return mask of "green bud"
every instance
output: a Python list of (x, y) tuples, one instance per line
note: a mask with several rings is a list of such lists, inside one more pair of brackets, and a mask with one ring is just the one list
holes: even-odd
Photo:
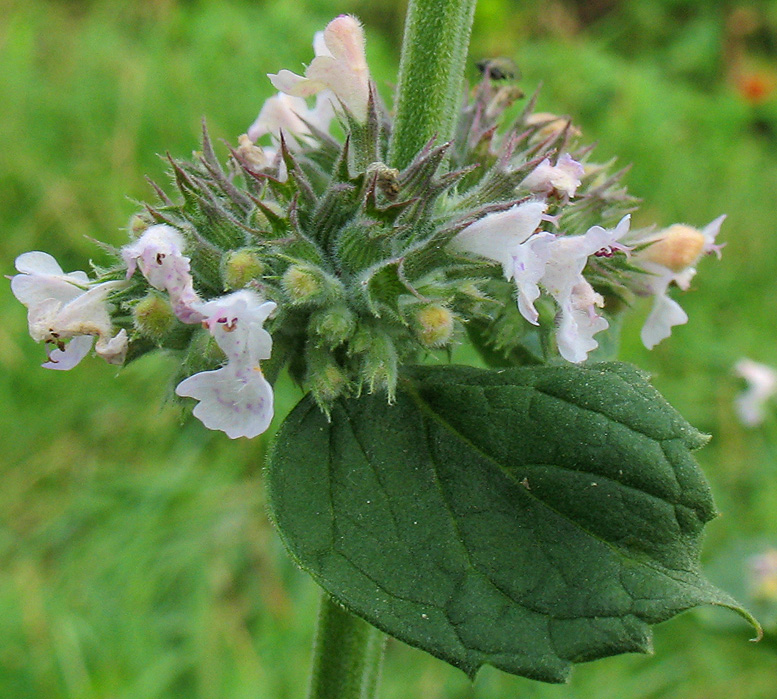
[(323, 344), (333, 348), (340, 346), (352, 336), (356, 327), (356, 322), (354, 314), (345, 304), (337, 304), (331, 307), (318, 310), (311, 315), (310, 326), (311, 331), (320, 338), (319, 345)]
[(142, 213), (136, 213), (129, 219), (128, 229), (131, 240), (139, 237), (151, 226), (153, 222), (148, 214)]
[(370, 329), (362, 327), (354, 337), (354, 341), (350, 343), (349, 349), (351, 353), (361, 353), (360, 377), (362, 385), (367, 384), (370, 394), (382, 389), (387, 391), (389, 400), (393, 402), (398, 374), (398, 361), (397, 352), (393, 341), (386, 333), (376, 328)]
[(442, 347), (448, 343), (452, 337), (454, 326), (454, 316), (451, 311), (441, 305), (431, 304), (420, 308), (415, 314), (414, 323), (417, 336), (423, 345), (430, 348)]
[(307, 371), (305, 378), (305, 388), (309, 390), (321, 409), (328, 413), (328, 409), (332, 402), (344, 393), (348, 387), (349, 381), (346, 374), (329, 351), (314, 347), (309, 347), (306, 353)]
[(224, 263), (223, 276), (226, 289), (240, 289), (248, 286), (250, 282), (256, 280), (262, 276), (265, 267), (256, 251), (249, 249), (242, 249), (229, 252), (224, 258)]
[(132, 313), (135, 329), (142, 335), (158, 343), (173, 330), (176, 324), (176, 318), (169, 302), (161, 296), (155, 293), (150, 293), (132, 307)]
[(270, 231), (272, 228), (270, 221), (263, 211), (257, 206), (251, 211), (249, 218), (249, 225), (253, 228), (262, 231)]
[(366, 171), (367, 176), (375, 175), (376, 179), (376, 184), (378, 188), (388, 199), (392, 200), (396, 199), (400, 191), (399, 178), (399, 170), (390, 167), (380, 161), (369, 164)]
[(336, 279), (319, 268), (309, 265), (297, 264), (289, 267), (284, 274), (281, 281), (284, 289), (292, 305), (310, 305), (322, 307), (337, 301), (343, 296), (342, 284)]

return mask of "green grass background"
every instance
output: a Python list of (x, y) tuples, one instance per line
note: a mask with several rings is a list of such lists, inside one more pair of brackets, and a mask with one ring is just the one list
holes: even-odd
[[(289, 563), (266, 519), (261, 469), (268, 438), (233, 442), (181, 417), (166, 401), (172, 358), (148, 356), (123, 371), (89, 360), (70, 373), (41, 371), (43, 350), (27, 336), (25, 311), (5, 287), (0, 305), (0, 699), (276, 699), (304, 697), (317, 594), (312, 583)], [(681, 299), (691, 321), (650, 354), (639, 346), (637, 329), (648, 308), (639, 304), (625, 332), (623, 358), (651, 370), (657, 386), (685, 416), (714, 439), (699, 455), (724, 515), (710, 525), (705, 558), (734, 591), (743, 587), (741, 561), (749, 546), (777, 545), (777, 419), (752, 432), (737, 424), (731, 402), (740, 387), (730, 368), (743, 355), (777, 366), (777, 106), (748, 104), (727, 80), (726, 32), (733, 4), (674, 1), (580, 3), (480, 0), (473, 38), (473, 58), (506, 54), (518, 59), (527, 92), (543, 81), (540, 109), (573, 115), (601, 159), (618, 156), (620, 164), (635, 163), (627, 184), (645, 202), (636, 222), (705, 224), (721, 213), (729, 213), (721, 237), (727, 244), (722, 261), (704, 260), (691, 291)], [(368, 53), (375, 80), (388, 98), (396, 70), (403, 4), (390, 2), (157, 0), (147, 2), (0, 0), (0, 257), (5, 274), (12, 274), (14, 256), (31, 249), (47, 250), (69, 271), (106, 259), (92, 238), (121, 246), (135, 201), (152, 195), (142, 175), (165, 182), (161, 152), (184, 158), (197, 147), (201, 117), (206, 116), (213, 136), (235, 142), (273, 90), (263, 74), (310, 60), (312, 34), (339, 11), (354, 11), (367, 21)], [(485, 668), (473, 685), (458, 671), (396, 641), (389, 645), (381, 698), (591, 698), (766, 699), (777, 696), (777, 645), (748, 643), (749, 629), (729, 618), (692, 613), (657, 627), (653, 657), (624, 656), (580, 666), (568, 686), (545, 686)], [(765, 28), (752, 49), (755, 62), (773, 63), (774, 2), (756, 6)], [(300, 396), (294, 387), (280, 388), (275, 426)]]

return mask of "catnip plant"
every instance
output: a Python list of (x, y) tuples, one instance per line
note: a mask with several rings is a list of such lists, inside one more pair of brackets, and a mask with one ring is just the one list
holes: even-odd
[[(574, 663), (651, 648), (650, 625), (701, 604), (728, 606), (759, 627), (745, 609), (702, 577), (698, 559), (703, 526), (716, 514), (709, 489), (691, 454), (707, 440), (670, 407), (637, 368), (613, 361), (622, 319), (638, 296), (652, 299), (640, 339), (650, 349), (688, 319), (672, 289), (687, 289), (701, 257), (720, 253), (721, 216), (703, 226), (633, 227), (630, 218), (637, 202), (568, 118), (535, 111), (536, 96), (524, 97), (508, 65), (483, 60), (479, 82), (464, 89), (463, 78), (475, 0), (410, 0), (396, 96), (389, 111), (369, 76), (362, 25), (353, 16), (337, 16), (314, 39), (314, 56), (301, 75), (284, 69), (268, 77), (277, 90), (221, 163), (204, 126), (201, 149), (191, 161), (169, 158), (174, 194), (156, 185), (156, 200), (132, 217), (129, 240), (108, 267), (68, 273), (45, 251), (19, 255), (10, 288), (28, 310), (30, 336), (46, 345), (45, 369), (71, 370), (92, 351), (110, 364), (122, 365), (160, 349), (181, 358), (173, 381), (176, 396), (205, 426), (234, 438), (257, 438), (273, 423), (273, 385), (287, 374), (306, 394), (279, 427), (266, 472), (272, 518), (291, 557), (323, 588), (310, 697), (374, 698), (386, 633), (473, 674), (484, 664), (541, 681), (564, 682)], [(478, 360), (480, 368), (450, 363), (451, 350), (465, 346)]]

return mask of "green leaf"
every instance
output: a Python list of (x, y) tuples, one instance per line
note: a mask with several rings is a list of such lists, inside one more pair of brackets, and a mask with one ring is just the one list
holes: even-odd
[(380, 394), (335, 402), (329, 423), (308, 397), (298, 405), (282, 426), (271, 458), (269, 480), (272, 511), (283, 540), (296, 561), (345, 607), (390, 634), (474, 674), (484, 662), (515, 674), (550, 682), (565, 681), (573, 664), (619, 653), (650, 651), (650, 625), (702, 603), (731, 607), (757, 625), (734, 601), (705, 580), (698, 570), (701, 527), (715, 515), (709, 488), (689, 452), (707, 441), (675, 412), (633, 367), (614, 364), (547, 366), (493, 371), (451, 366), (414, 368), (401, 379), (393, 406)]

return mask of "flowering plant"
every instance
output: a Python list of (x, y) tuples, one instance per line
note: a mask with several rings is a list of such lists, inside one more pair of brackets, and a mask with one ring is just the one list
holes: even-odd
[[(650, 647), (649, 625), (701, 603), (719, 604), (747, 613), (702, 577), (697, 563), (701, 529), (715, 514), (708, 487), (689, 454), (706, 440), (671, 409), (637, 369), (612, 361), (619, 323), (635, 296), (653, 296), (653, 308), (641, 333), (650, 348), (689, 318), (668, 293), (671, 283), (685, 290), (702, 255), (721, 252), (716, 242), (722, 216), (700, 230), (681, 223), (659, 230), (632, 229), (630, 215), (636, 203), (568, 119), (534, 112), (534, 97), (525, 101), (511, 76), (485, 61), (480, 81), (462, 101), (461, 82), (474, 1), (411, 1), (394, 115), (387, 110), (369, 77), (361, 25), (351, 16), (336, 17), (314, 41), (315, 56), (302, 77), (285, 69), (269, 77), (280, 92), (268, 101), (222, 165), (206, 131), (195, 161), (170, 160), (176, 197), (157, 187), (158, 200), (132, 218), (132, 238), (108, 269), (65, 273), (46, 252), (29, 252), (18, 257), (11, 290), (28, 309), (31, 336), (49, 346), (46, 368), (71, 369), (90, 352), (118, 365), (160, 348), (180, 355), (175, 391), (206, 427), (249, 439), (266, 431), (273, 418), (273, 385), (284, 370), (307, 394), (280, 427), (267, 471), (272, 516), (291, 555), (324, 588), (313, 696), (373, 696), (380, 646), (378, 628), (474, 674), (483, 663), (543, 681), (562, 681), (576, 662)], [(439, 362), (452, 347), (469, 343), (486, 369)], [(345, 649), (331, 646), (340, 633), (354, 639)], [(455, 47), (451, 56), (431, 49), (436, 43)]]

